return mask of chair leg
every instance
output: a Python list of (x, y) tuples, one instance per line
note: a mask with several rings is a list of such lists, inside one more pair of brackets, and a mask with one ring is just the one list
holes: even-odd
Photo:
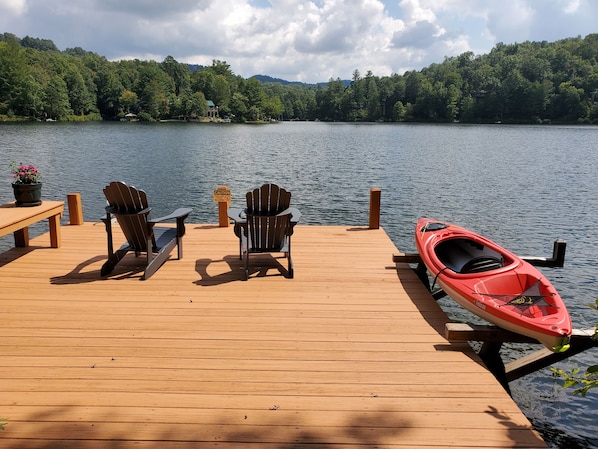
[(147, 265), (141, 278), (142, 280), (146, 280), (150, 278), (162, 265), (169, 257), (170, 254), (173, 250), (176, 243), (176, 239), (172, 239), (167, 245), (163, 246), (157, 254), (152, 256), (151, 260), (148, 259), (149, 263)]
[(177, 237), (176, 242), (177, 240), (177, 252), (178, 260), (182, 259), (183, 257), (182, 237)]
[(287, 252), (288, 264), (288, 268), (289, 278), (293, 278), (294, 276), (294, 269), (290, 252), (288, 254)]
[(244, 279), (245, 281), (248, 280), (249, 276), (249, 253), (245, 253), (244, 256), (244, 267), (245, 275)]
[(109, 255), (108, 259), (103, 265), (101, 269), (101, 277), (105, 276), (111, 273), (120, 260), (128, 253), (128, 249), (120, 249), (110, 255)]

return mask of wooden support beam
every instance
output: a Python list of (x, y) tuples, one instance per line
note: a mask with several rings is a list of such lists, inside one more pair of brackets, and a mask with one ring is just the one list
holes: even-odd
[(438, 289), (433, 292), (432, 293), (432, 297), (437, 301), (442, 298), (446, 296), (447, 296), (447, 294), (444, 290), (440, 289)]
[(536, 340), (492, 325), (478, 325), (466, 323), (446, 323), (445, 328), (445, 338), (451, 342), (478, 341), (484, 342), (479, 354), (489, 369), (508, 391), (508, 382), (514, 380), (580, 353), (594, 347), (598, 347), (598, 340), (592, 338), (594, 329), (580, 330), (574, 329), (570, 341), (570, 347), (567, 351), (560, 353), (555, 353), (546, 348), (543, 348), (504, 365), (499, 353), (501, 345), (505, 342), (520, 343), (540, 343)]
[[(522, 259), (535, 266), (552, 267), (563, 267), (565, 258), (566, 248), (566, 241), (561, 239), (554, 240), (553, 249), (553, 254), (551, 258), (527, 256), (520, 256)], [(421, 258), (419, 253), (402, 253), (400, 254), (393, 254), (393, 263), (421, 263)]]
[(563, 267), (565, 258), (566, 248), (566, 241), (561, 239), (557, 239), (554, 243), (553, 248), (553, 254), (551, 258), (547, 258), (526, 256), (521, 256), (522, 259), (526, 261), (535, 266), (548, 267)]
[(467, 323), (446, 323), (445, 328), (445, 338), (449, 341), (454, 342), (473, 341), (477, 341), (501, 343), (505, 342), (526, 343), (539, 343), (535, 339), (513, 332), (501, 328), (493, 325), (479, 325)]
[(421, 263), (422, 261), (420, 256), (419, 253), (404, 253), (400, 254), (393, 254), (393, 262), (396, 263), (405, 263), (412, 264)]
[(580, 330), (574, 329), (570, 342), (570, 347), (567, 351), (560, 353), (555, 353), (545, 348), (539, 350), (527, 355), (507, 364), (505, 368), (506, 376), (508, 382), (514, 380), (568, 358), (578, 354), (593, 347), (598, 347), (598, 340), (593, 339), (594, 330)]

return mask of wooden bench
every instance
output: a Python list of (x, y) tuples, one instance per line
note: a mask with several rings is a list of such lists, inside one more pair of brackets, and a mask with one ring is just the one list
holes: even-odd
[(16, 247), (25, 247), (29, 246), (29, 236), (28, 227), (45, 219), (49, 219), (50, 246), (54, 249), (61, 246), (60, 219), (64, 210), (64, 202), (58, 201), (43, 201), (41, 205), (32, 207), (16, 207), (14, 202), (0, 205), (0, 237), (13, 232)]

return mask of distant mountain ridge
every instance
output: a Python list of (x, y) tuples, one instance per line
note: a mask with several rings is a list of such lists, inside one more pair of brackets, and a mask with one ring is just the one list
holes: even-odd
[[(252, 78), (254, 78), (258, 80), (263, 83), (279, 83), (285, 85), (306, 85), (307, 83), (300, 82), (296, 81), (289, 81), (278, 78), (275, 78), (267, 75), (257, 74), (258, 75), (253, 75)], [(321, 84), (323, 83), (319, 83), (317, 84)]]
[[(268, 75), (256, 74), (249, 78), (254, 78), (263, 83), (278, 83), (284, 85), (311, 86), (315, 86), (320, 85), (324, 86), (328, 84), (328, 81), (315, 83), (307, 83), (296, 81), (290, 81), (279, 78), (272, 77)], [(197, 64), (187, 64), (191, 72), (193, 72), (209, 67)], [(343, 80), (343, 84), (347, 86), (352, 82), (349, 80)]]
[[(328, 81), (315, 83), (307, 83), (295, 81), (289, 81), (278, 78), (276, 78), (266, 75), (254, 75), (253, 78), (255, 78), (263, 83), (279, 83), (285, 85), (289, 85), (312, 86), (317, 86), (319, 85), (324, 86), (328, 85)], [(349, 80), (341, 80), (346, 87), (352, 82)]]

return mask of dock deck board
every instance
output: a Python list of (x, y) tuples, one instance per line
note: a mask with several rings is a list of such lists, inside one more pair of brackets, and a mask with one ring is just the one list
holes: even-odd
[(0, 416), (10, 419), (0, 435), (0, 448), (22, 449), (151, 448), (169, 449), (212, 448), (286, 449), (291, 448), (546, 448), (545, 443), (509, 396), (465, 343), (451, 344), (442, 337), (447, 318), (409, 267), (392, 263), (392, 254), (398, 251), (383, 230), (336, 226), (298, 226), (293, 237), (294, 280), (283, 278), (277, 261), (267, 255), (256, 257), (260, 266), (245, 283), (232, 228), (195, 224), (187, 225), (183, 260), (169, 260), (150, 280), (140, 281), (142, 269), (130, 254), (106, 280), (98, 275), (106, 253), (106, 238), (103, 223), (86, 223), (80, 226), (63, 226), (61, 248), (47, 248), (47, 234), (31, 240), (30, 248), (15, 248), (0, 254)]

